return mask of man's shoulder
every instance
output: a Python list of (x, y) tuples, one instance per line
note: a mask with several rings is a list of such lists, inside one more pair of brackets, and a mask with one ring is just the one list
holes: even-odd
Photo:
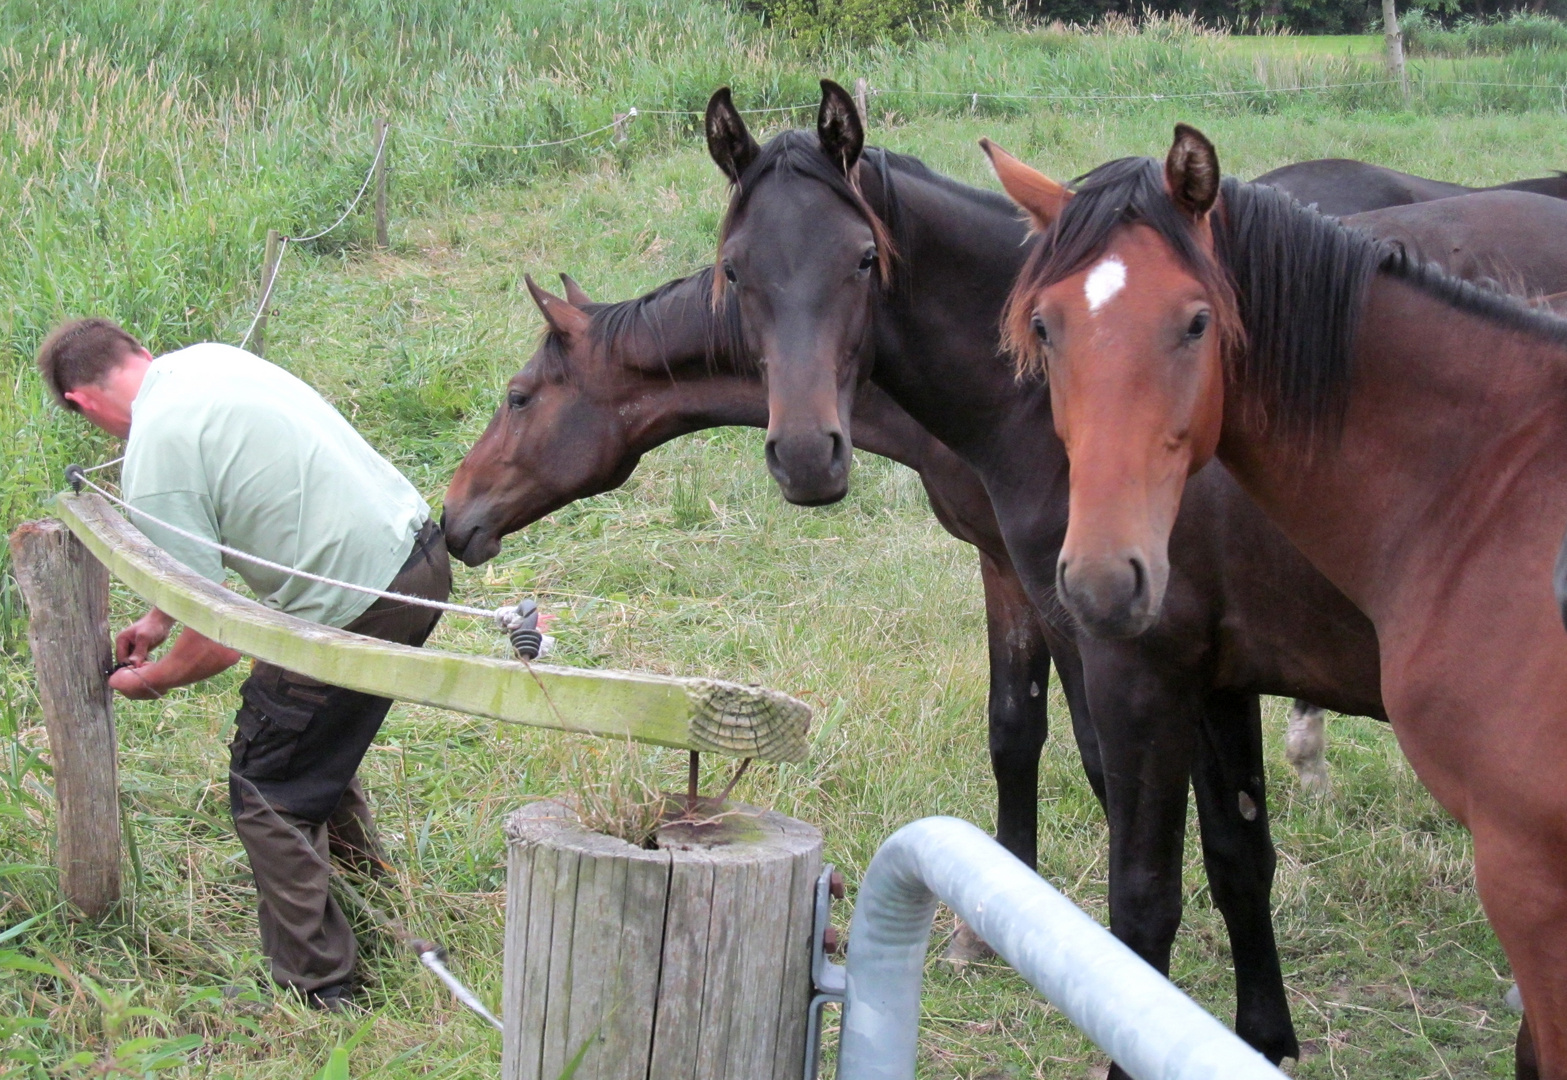
[(308, 401), (313, 403), (320, 396), (309, 385), (280, 367), (241, 349), (219, 343), (201, 343), (161, 356), (154, 361), (144, 385), (147, 399), (182, 411), (194, 407), (204, 411), (265, 410), (281, 401), (293, 406)]

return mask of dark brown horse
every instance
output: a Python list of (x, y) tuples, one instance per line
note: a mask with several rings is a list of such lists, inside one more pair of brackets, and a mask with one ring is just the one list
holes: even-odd
[(1523, 191), (1561, 199), (1567, 197), (1567, 174), (1521, 180), (1486, 188), (1477, 188), (1429, 179), (1350, 159), (1320, 159), (1287, 165), (1258, 177), (1254, 182), (1279, 187), (1303, 204), (1314, 206), (1323, 214), (1347, 216), (1381, 208), (1418, 203), (1468, 194), (1477, 191)]
[(1400, 745), (1432, 795), (1473, 833), (1478, 894), (1517, 977), (1527, 1015), (1519, 1039), (1518, 1076), (1567, 1077), (1567, 657), (1567, 640), (1549, 585), (1567, 515), (1567, 321), (1448, 275), (1438, 267), (1294, 203), (1275, 188), (1223, 180), (1209, 140), (1183, 124), (1162, 167), (1152, 159), (1125, 159), (1100, 167), (1071, 192), (1003, 155), (992, 154), (1006, 185), (1044, 233), (1009, 302), (1005, 330), (1026, 375), (1046, 374), (1057, 429), (1071, 457), (1071, 520), (1059, 561), (1060, 595), (1086, 623), (1118, 635), (1158, 626), (1177, 541), (1168, 522), (1215, 454), (1304, 554), (1373, 620), (1381, 645), (1383, 695)]

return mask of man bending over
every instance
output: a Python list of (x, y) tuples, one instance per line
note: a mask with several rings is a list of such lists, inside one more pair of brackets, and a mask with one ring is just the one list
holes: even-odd
[[(102, 318), (67, 322), (47, 337), (37, 356), (42, 377), (61, 405), (126, 443), (121, 479), (123, 497), (133, 507), (197, 536), (290, 567), (368, 587), (443, 601), (450, 595), (451, 573), (444, 541), (419, 492), (306, 383), (256, 356), (219, 343), (199, 344), (156, 358), (116, 324)], [(262, 946), (275, 980), (320, 1008), (341, 1009), (352, 989), (357, 943), (346, 918), (328, 891), (330, 855), (372, 872), (381, 866), (370, 812), (355, 774), (390, 707), (390, 700), (335, 687), (257, 661), (242, 687), (229, 773), (231, 812), (255, 879)], [(270, 607), (310, 621), (405, 644), (421, 645), (436, 625), (439, 611), (329, 586), (236, 560), (133, 514), (133, 523), (179, 561), (217, 583), (229, 567)], [(109, 685), (129, 698), (150, 698), (225, 671), (240, 655), (186, 627), (161, 659), (148, 661), (175, 622), (156, 608), (117, 635), (116, 660), (130, 664), (113, 674)]]

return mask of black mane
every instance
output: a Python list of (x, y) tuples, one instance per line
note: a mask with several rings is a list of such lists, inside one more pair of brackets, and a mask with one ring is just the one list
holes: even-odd
[[(1166, 194), (1161, 164), (1150, 158), (1124, 158), (1103, 165), (1075, 181), (1075, 195), (1030, 258), (1021, 275), (1013, 301), (1075, 273), (1104, 250), (1114, 229), (1134, 222), (1153, 227), (1208, 288), (1219, 304), (1232, 297), (1240, 332), (1227, 355), (1235, 378), (1255, 392), (1269, 419), (1286, 435), (1311, 439), (1316, 433), (1335, 434), (1342, 421), (1350, 395), (1353, 345), (1370, 282), (1379, 272), (1404, 282), (1452, 308), (1567, 346), (1567, 320), (1532, 308), (1518, 298), (1461, 279), (1405, 250), (1301, 205), (1280, 189), (1224, 178), (1212, 221), (1217, 260), (1211, 259), (1197, 246), (1189, 223)], [(1009, 305), (1008, 341), (1026, 364), (1031, 334), (1019, 329), (1017, 304)]]
[[(653, 352), (665, 356), (661, 320), (673, 317), (668, 312), (652, 315), (652, 307), (676, 303), (685, 310), (676, 315), (701, 320), (707, 339), (707, 359), (710, 370), (716, 368), (719, 356), (727, 354), (732, 364), (740, 368), (749, 361), (741, 328), (738, 304), (726, 295), (716, 312), (710, 304), (715, 267), (707, 266), (689, 276), (668, 281), (645, 294), (627, 301), (588, 304), (584, 309), (590, 316), (589, 330), (594, 341), (602, 344), (610, 361), (623, 363), (629, 351), (637, 347), (639, 334), (651, 335)], [(540, 366), (540, 376), (549, 383), (570, 383), (574, 377), (569, 344), (560, 334), (547, 330), (533, 361)]]

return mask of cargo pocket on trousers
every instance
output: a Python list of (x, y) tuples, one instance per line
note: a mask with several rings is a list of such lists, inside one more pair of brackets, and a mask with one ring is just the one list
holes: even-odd
[(252, 781), (280, 781), (288, 778), (290, 765), (305, 725), (293, 726), (269, 717), (247, 702), (240, 709), (236, 717), (237, 733), (231, 745), (231, 770)]
[(241, 689), (243, 704), (236, 718), (239, 733), (231, 747), (231, 769), (253, 781), (282, 781), (290, 778), (294, 754), (303, 734), (325, 704), (333, 688), (317, 681), (269, 666), (263, 668), (259, 669)]

